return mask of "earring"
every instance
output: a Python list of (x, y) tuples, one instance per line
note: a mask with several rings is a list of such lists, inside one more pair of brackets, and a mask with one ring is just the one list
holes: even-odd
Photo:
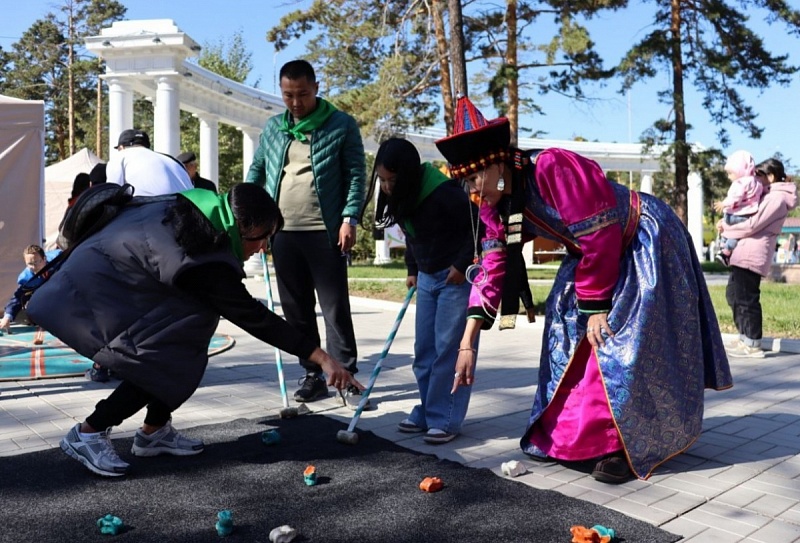
[(505, 183), (503, 178), (501, 177), (500, 177), (497, 183), (497, 187), (498, 191), (503, 191), (505, 187)]

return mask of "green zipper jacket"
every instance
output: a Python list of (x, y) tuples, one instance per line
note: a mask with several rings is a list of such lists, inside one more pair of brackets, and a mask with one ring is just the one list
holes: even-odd
[[(365, 157), (362, 139), (355, 119), (342, 111), (336, 111), (326, 122), (311, 134), (311, 160), (315, 186), (322, 213), (322, 217), (332, 245), (337, 245), (339, 231), (344, 217), (358, 217), (364, 202), (366, 189), (366, 176)], [(292, 135), (280, 131), (281, 114), (269, 118), (260, 137), (260, 141), (245, 181), (260, 184), (277, 202), (280, 192), (280, 183)]]

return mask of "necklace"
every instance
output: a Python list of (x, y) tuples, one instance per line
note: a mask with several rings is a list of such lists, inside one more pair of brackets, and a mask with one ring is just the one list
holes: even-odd
[[(465, 272), (465, 279), (472, 285), (481, 286), (487, 283), (488, 279), (488, 274), (485, 267), (482, 264), (478, 249), (479, 245), (478, 237), (480, 224), (480, 210), (476, 221), (473, 218), (472, 203), (468, 197), (469, 212), (470, 210), (471, 231), (473, 238), (475, 251), (473, 259), (473, 264), (468, 267)], [(482, 183), (479, 199), (482, 203), (483, 187)], [(484, 172), (484, 180), (485, 178), (485, 170)]]

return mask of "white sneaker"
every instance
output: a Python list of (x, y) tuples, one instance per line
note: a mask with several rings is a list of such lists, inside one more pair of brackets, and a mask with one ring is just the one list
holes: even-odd
[(765, 358), (765, 352), (759, 347), (750, 347), (742, 343), (740, 346), (734, 349), (726, 350), (728, 356), (736, 358)]
[(735, 340), (725, 344), (724, 347), (726, 351), (731, 350), (735, 350), (739, 348), (740, 346), (744, 345), (743, 341), (741, 339), (737, 339)]
[(204, 445), (202, 441), (188, 438), (182, 435), (173, 428), (169, 420), (163, 427), (149, 435), (145, 434), (140, 428), (135, 434), (133, 444), (131, 451), (133, 455), (143, 457), (149, 457), (156, 456), (160, 454), (168, 454), (178, 456), (196, 455), (204, 451)]
[(60, 442), (61, 449), (67, 454), (80, 462), (91, 471), (101, 476), (116, 477), (125, 475), (130, 465), (121, 460), (114, 448), (109, 437), (110, 428), (103, 432), (80, 434), (81, 423), (77, 423)]

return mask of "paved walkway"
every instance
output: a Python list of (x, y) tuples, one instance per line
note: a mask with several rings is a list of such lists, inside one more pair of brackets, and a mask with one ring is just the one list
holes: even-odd
[[(500, 463), (513, 459), (523, 462), (530, 471), (516, 480), (539, 489), (549, 489), (605, 506), (679, 534), (692, 543), (746, 542), (781, 543), (800, 541), (800, 355), (797, 341), (774, 342), (780, 352), (769, 353), (765, 359), (732, 359), (735, 387), (725, 392), (708, 391), (703, 435), (690, 450), (660, 467), (648, 481), (633, 481), (616, 487), (599, 483), (585, 474), (555, 465), (539, 465), (521, 454), (517, 441), (527, 422), (535, 388), (542, 323), (520, 323), (515, 330), (483, 334), (476, 384), (463, 434), (447, 445), (426, 445), (419, 436), (398, 433), (394, 428), (416, 402), (417, 394), (411, 367), (414, 313), (412, 305), (396, 337), (372, 394), (376, 409), (364, 413), (358, 426), (406, 447), (473, 466), (489, 468), (499, 474)], [(251, 338), (229, 322), (222, 321), (219, 331), (233, 335), (238, 343), (231, 351), (212, 357), (204, 381), (193, 397), (175, 413), (174, 424), (179, 428), (275, 414), (282, 408), (272, 348)], [(0, 382), (0, 457), (55, 447), (74, 422), (82, 420), (117, 383), (97, 384), (78, 378), (31, 381)], [(399, 304), (354, 298), (352, 304), (359, 349), (362, 382), (366, 385), (399, 310)], [(348, 422), (352, 414), (332, 398), (310, 404), (312, 410)], [(290, 395), (303, 373), (293, 356), (284, 356)], [(131, 436), (141, 421), (136, 417), (115, 430), (115, 436)], [(263, 279), (251, 278), (246, 282), (253, 295), (265, 298)]]

